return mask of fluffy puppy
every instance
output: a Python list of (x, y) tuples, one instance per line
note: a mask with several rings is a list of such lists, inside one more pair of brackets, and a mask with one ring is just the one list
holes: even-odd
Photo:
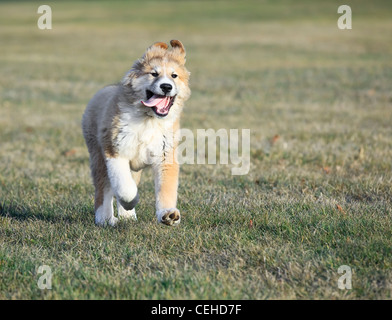
[(118, 217), (136, 219), (135, 207), (139, 200), (138, 185), (143, 167), (151, 166), (154, 172), (156, 205), (156, 214), (158, 222), (168, 225), (178, 225), (181, 219), (180, 211), (176, 208), (179, 168), (176, 156), (180, 126), (179, 120), (184, 103), (190, 96), (190, 90), (188, 84), (190, 74), (185, 67), (185, 48), (179, 40), (170, 40), (171, 49), (166, 43), (158, 42), (149, 47), (141, 58), (134, 63), (131, 69), (119, 84), (107, 86), (96, 93), (88, 104), (82, 119), (83, 134), (89, 151), (91, 172), (95, 189), (95, 222), (99, 225), (115, 225), (118, 220), (113, 211), (113, 197), (117, 199)]

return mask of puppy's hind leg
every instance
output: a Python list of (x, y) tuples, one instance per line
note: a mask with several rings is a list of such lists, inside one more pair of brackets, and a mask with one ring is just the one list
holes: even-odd
[(103, 157), (99, 152), (93, 151), (90, 155), (91, 171), (95, 188), (95, 223), (98, 225), (103, 226), (106, 224), (113, 226), (116, 224), (118, 219), (114, 217), (113, 210), (113, 194), (107, 174), (106, 166)]

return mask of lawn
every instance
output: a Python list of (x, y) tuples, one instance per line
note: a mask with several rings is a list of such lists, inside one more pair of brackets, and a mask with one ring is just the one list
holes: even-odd
[[(53, 13), (52, 30), (37, 29), (39, 2), (0, 2), (0, 299), (389, 299), (392, 295), (392, 24), (392, 3), (388, 1), (351, 1), (353, 30), (340, 30), (337, 26), (339, 1), (183, 1), (49, 1)], [(81, 119), (85, 106), (94, 93), (107, 84), (118, 82), (133, 63), (152, 42), (180, 39), (187, 49), (187, 66), (190, 71), (192, 95), (184, 110), (181, 126), (196, 133), (197, 129), (251, 129), (250, 171), (247, 175), (231, 176), (232, 165), (184, 164), (181, 169), (178, 206), (182, 214), (181, 226), (173, 228), (157, 225), (155, 217), (153, 177), (150, 170), (143, 172), (136, 222), (122, 221), (118, 226), (101, 228), (94, 225), (93, 187), (90, 176), (88, 156), (81, 130)], [(338, 288), (338, 267), (348, 265), (352, 271), (352, 289)], [(52, 272), (52, 288), (44, 291), (37, 286), (41, 275), (37, 268), (48, 265)]]

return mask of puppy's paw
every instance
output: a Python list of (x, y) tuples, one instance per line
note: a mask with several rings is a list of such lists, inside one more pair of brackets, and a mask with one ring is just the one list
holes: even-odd
[(130, 220), (137, 221), (137, 216), (135, 210), (135, 209), (130, 210), (126, 210), (122, 207), (120, 206), (118, 210), (118, 216), (120, 220)]
[(180, 211), (176, 208), (171, 208), (169, 209), (164, 209), (157, 211), (157, 215), (158, 223), (161, 223), (170, 226), (174, 226), (179, 224), (181, 220), (181, 218)]
[(103, 227), (107, 225), (114, 227), (118, 222), (118, 218), (117, 218), (113, 216), (110, 218), (108, 218), (96, 217), (95, 220), (96, 225)]

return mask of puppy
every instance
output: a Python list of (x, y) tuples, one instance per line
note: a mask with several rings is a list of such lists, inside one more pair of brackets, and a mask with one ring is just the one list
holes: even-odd
[(180, 212), (176, 207), (179, 169), (179, 165), (176, 159), (176, 149), (179, 140), (180, 116), (184, 103), (190, 96), (190, 90), (188, 84), (190, 74), (185, 66), (185, 48), (179, 40), (170, 40), (171, 48), (165, 43), (159, 42), (149, 47), (141, 58), (134, 63), (131, 69), (119, 84), (107, 86), (96, 93), (87, 105), (82, 121), (83, 134), (89, 151), (91, 172), (95, 189), (95, 221), (97, 225), (115, 225), (118, 220), (113, 211), (113, 197), (117, 199), (118, 217), (136, 219), (135, 207), (139, 200), (138, 185), (143, 167), (151, 166), (154, 173), (156, 205), (156, 215), (158, 222), (169, 226), (179, 224), (181, 219)]

